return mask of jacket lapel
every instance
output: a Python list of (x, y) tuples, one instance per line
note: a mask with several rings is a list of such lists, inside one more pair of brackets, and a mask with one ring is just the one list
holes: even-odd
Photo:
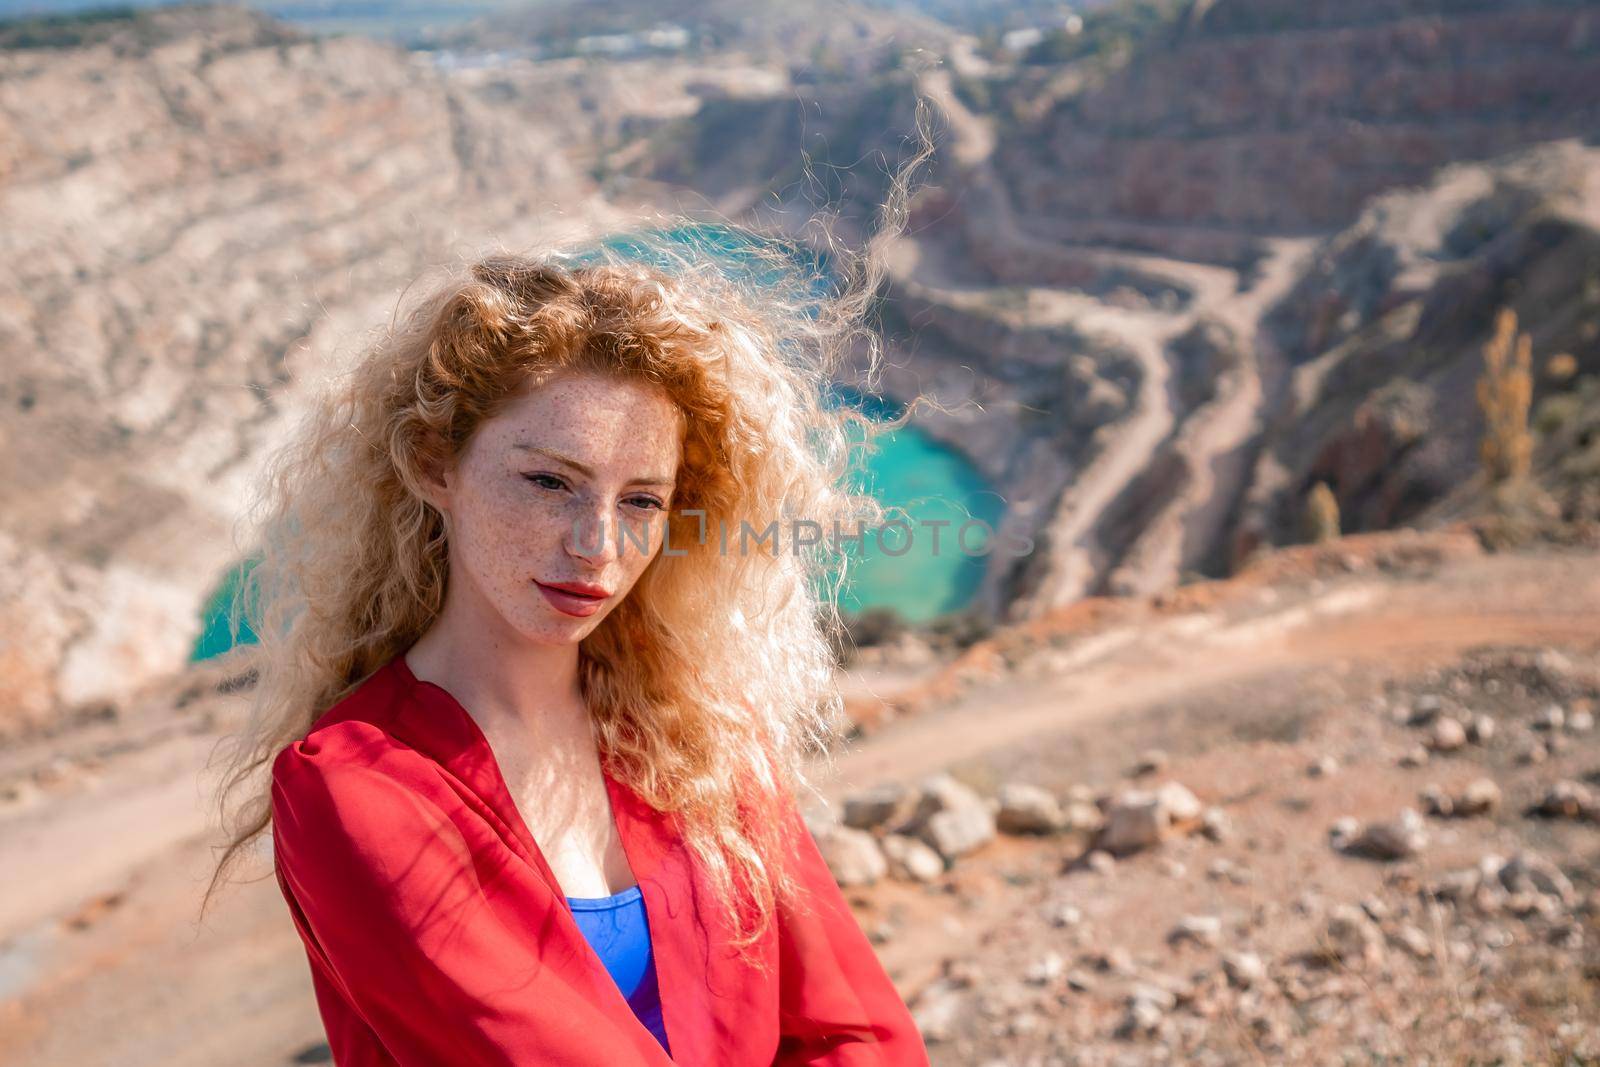
[[(721, 1030), (711, 1020), (712, 1000), (707, 993), (717, 987), (710, 937), (696, 908), (695, 865), (668, 817), (644, 801), (634, 790), (613, 777), (603, 759), (602, 766), (613, 816), (630, 868), (639, 883), (649, 926), (666, 1031), (674, 1061), (707, 1064), (716, 1059), (715, 1035)], [(515, 804), (488, 740), (471, 716), (446, 689), (416, 678), (401, 654), (379, 672), (401, 710), (394, 727), (402, 739), (436, 761), (472, 793), (463, 799), (474, 804), (496, 827), (508, 847), (532, 867), (567, 912), (572, 936), (587, 946), (558, 881)], [(616, 988), (598, 956), (589, 948), (588, 955), (606, 984)], [(630, 1012), (626, 1024), (640, 1025)]]
[(686, 849), (670, 829), (667, 817), (646, 803), (633, 790), (607, 773), (606, 780), (619, 833), (639, 884), (649, 926), (661, 1000), (663, 1020), (674, 1060), (695, 1064), (716, 1062), (716, 1053), (707, 1024), (710, 1007), (705, 995), (710, 976), (703, 926), (695, 908), (691, 866)]

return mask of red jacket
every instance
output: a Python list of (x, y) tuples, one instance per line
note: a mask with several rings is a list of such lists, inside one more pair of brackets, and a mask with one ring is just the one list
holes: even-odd
[(845, 1067), (926, 1067), (930, 1060), (915, 1025), (790, 801), (783, 814), (797, 830), (794, 862), (816, 905), (809, 910), (781, 909), (760, 950), (770, 969), (764, 975), (737, 958), (693, 856), (667, 819), (626, 786), (606, 775), (613, 816), (647, 911), (671, 1058), (634, 1014), (578, 927), (557, 881), (515, 806), (486, 739), (471, 716), (441, 687), (416, 679), (399, 655), (314, 723), (306, 738), (283, 748), (272, 765), (271, 807), (276, 876), (308, 955), (317, 1002), (337, 1067), (490, 1067), (496, 1065), (579, 1067), (653, 1067), (674, 1062), (705, 1067), (823, 1064)]

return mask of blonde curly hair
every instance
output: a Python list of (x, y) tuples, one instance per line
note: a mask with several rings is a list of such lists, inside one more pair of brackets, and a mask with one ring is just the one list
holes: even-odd
[(227, 839), (201, 908), (248, 843), (270, 826), (269, 792), (259, 772), (330, 707), (421, 637), (443, 605), (449, 547), (443, 517), (422, 495), (423, 472), (431, 462), (459, 455), (480, 425), (521, 391), (564, 369), (594, 371), (663, 386), (686, 417), (683, 459), (667, 532), (675, 553), (656, 556), (625, 600), (580, 644), (580, 683), (611, 772), (659, 810), (675, 812), (729, 914), (739, 948), (756, 942), (768, 925), (777, 899), (798, 889), (784, 867), (775, 820), (751, 817), (765, 802), (809, 786), (804, 763), (835, 748), (846, 723), (834, 678), (848, 557), (827, 536), (806, 551), (728, 552), (701, 532), (810, 519), (829, 532), (880, 522), (884, 511), (871, 496), (852, 491), (851, 476), (876, 435), (911, 418), (876, 423), (828, 395), (847, 357), (872, 389), (882, 349), (867, 320), (883, 276), (882, 247), (903, 229), (911, 171), (933, 153), (918, 99), (919, 148), (893, 177), (878, 229), (858, 254), (826, 241), (831, 278), (799, 258), (795, 243), (749, 239), (738, 271), (681, 233), (646, 230), (588, 247), (556, 246), (536, 255), (497, 253), (450, 271), (383, 331), (270, 464), (253, 513), (262, 544), (234, 610), (234, 630), (246, 619), (257, 640), (228, 653), (252, 680), (246, 724), (221, 747), (228, 753), (216, 800)]

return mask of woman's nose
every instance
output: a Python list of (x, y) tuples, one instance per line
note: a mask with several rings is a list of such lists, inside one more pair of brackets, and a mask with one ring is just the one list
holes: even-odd
[(567, 541), (568, 552), (573, 555), (595, 563), (606, 562), (615, 551), (614, 537), (607, 520), (607, 510), (598, 506), (586, 506), (576, 509), (571, 518)]

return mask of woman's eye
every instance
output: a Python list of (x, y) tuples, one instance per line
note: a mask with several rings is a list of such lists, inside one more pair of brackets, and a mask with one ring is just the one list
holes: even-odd
[[(529, 474), (523, 476), (529, 481), (547, 488), (561, 488), (564, 484), (560, 479), (555, 476), (547, 474)], [(545, 483), (554, 483), (553, 485)]]
[(654, 498), (645, 496), (631, 498), (631, 501), (635, 507), (644, 507), (651, 510), (660, 510), (665, 507), (664, 503)]

